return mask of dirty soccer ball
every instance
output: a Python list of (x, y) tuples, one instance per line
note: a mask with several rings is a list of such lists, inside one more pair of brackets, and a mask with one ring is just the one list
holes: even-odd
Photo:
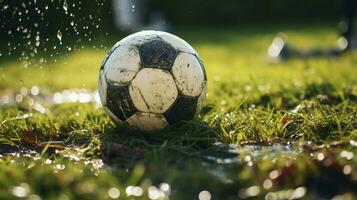
[(124, 123), (130, 127), (144, 131), (149, 131), (161, 129), (168, 125), (184, 120), (191, 120), (200, 111), (207, 92), (207, 80), (204, 67), (197, 53), (188, 43), (174, 35), (165, 32), (155, 31), (143, 31), (131, 35), (121, 40), (110, 50), (101, 67), (99, 81), (99, 92), (102, 104), (106, 112), (114, 121)]

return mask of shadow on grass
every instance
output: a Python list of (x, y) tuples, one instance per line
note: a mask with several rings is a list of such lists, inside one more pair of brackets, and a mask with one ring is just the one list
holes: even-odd
[(102, 144), (102, 156), (105, 162), (115, 165), (122, 165), (126, 163), (130, 165), (138, 161), (153, 161), (177, 162), (188, 157), (200, 157), (201, 153), (210, 148), (212, 144), (218, 140), (217, 132), (203, 122), (195, 121), (185, 121), (155, 132), (148, 133), (130, 129), (120, 126), (121, 127), (110, 128), (106, 129), (100, 137)]

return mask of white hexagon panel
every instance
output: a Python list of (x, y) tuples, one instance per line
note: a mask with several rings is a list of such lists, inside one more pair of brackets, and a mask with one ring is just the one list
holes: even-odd
[(137, 75), (131, 83), (129, 87), (129, 92), (132, 100), (135, 106), (139, 111), (152, 113), (161, 114), (168, 110), (175, 101), (178, 95), (178, 93), (175, 82), (170, 72), (162, 69), (144, 68)]
[(107, 59), (103, 67), (104, 73), (107, 81), (117, 85), (128, 85), (135, 76), (139, 71), (141, 67), (140, 62), (140, 58), (139, 53), (137, 47), (128, 45), (120, 46), (115, 47), (112, 52)]
[(184, 95), (195, 97), (200, 95), (203, 88), (205, 84), (205, 81), (204, 72), (199, 61), (196, 56), (186, 53), (179, 53), (171, 69), (171, 73), (172, 73), (178, 88), (180, 92)]

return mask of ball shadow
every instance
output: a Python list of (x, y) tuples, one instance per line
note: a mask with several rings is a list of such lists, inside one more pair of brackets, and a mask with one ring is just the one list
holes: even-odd
[(151, 132), (144, 132), (127, 128), (128, 127), (120, 126), (105, 129), (103, 134), (100, 135), (101, 147), (101, 153), (103, 161), (107, 164), (117, 166), (124, 166), (128, 167), (133, 166), (138, 162), (155, 161), (162, 162), (177, 163), (188, 158), (199, 158), (202, 154), (202, 152), (207, 151), (218, 139), (218, 135), (215, 130), (199, 119), (195, 119), (194, 121), (185, 121), (169, 126), (162, 130)]

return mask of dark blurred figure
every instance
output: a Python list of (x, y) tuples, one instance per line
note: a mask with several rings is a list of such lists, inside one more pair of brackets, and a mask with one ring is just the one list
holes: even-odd
[(147, 0), (112, 0), (112, 3), (114, 15), (114, 21), (116, 26), (119, 30), (124, 31), (133, 32), (145, 29), (149, 29), (160, 30), (164, 31), (169, 29), (169, 25), (162, 14), (158, 12), (150, 13), (149, 17), (149, 21), (144, 20), (145, 16), (144, 14), (147, 10), (146, 8), (148, 3)]
[(345, 17), (347, 22), (343, 28), (344, 28), (342, 36), (345, 37), (348, 43), (346, 49), (357, 48), (356, 39), (357, 38), (353, 38), (356, 30), (355, 29), (355, 17), (354, 15), (357, 8), (356, 7), (357, 1), (355, 0), (344, 0), (344, 9)]
[(337, 47), (329, 49), (313, 49), (305, 51), (292, 46), (286, 42), (284, 36), (279, 36), (275, 37), (273, 41), (268, 50), (268, 54), (270, 61), (274, 62), (291, 58), (305, 58), (319, 56), (339, 56), (344, 52), (352, 50), (357, 48), (357, 38), (355, 38), (356, 31), (355, 28), (355, 24), (356, 0), (343, 0), (343, 10), (344, 18), (341, 24), (342, 32), (341, 36), (337, 42)]

